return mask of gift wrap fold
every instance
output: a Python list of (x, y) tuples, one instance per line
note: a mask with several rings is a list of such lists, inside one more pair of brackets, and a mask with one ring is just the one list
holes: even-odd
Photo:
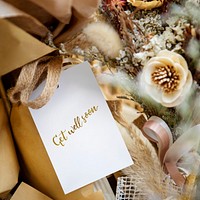
[(90, 17), (98, 7), (100, 0), (62, 0), (58, 1), (54, 0), (27, 0), (25, 4), (23, 0), (0, 0), (0, 72), (0, 76), (19, 68), (28, 63), (33, 61), (58, 49), (61, 43), (64, 44), (70, 39), (77, 35), (88, 22)]
[(22, 171), (22, 178), (25, 182), (51, 198), (57, 200), (103, 200), (104, 198), (102, 192), (94, 192), (93, 188), (93, 184), (88, 185), (80, 189), (66, 195), (64, 193), (62, 189), (53, 167), (51, 163), (45, 148), (42, 142), (29, 110), (26, 106), (20, 105), (13, 105), (11, 112), (11, 117), (10, 119), (15, 141), (18, 149), (20, 166)]
[(15, 149), (13, 140), (10, 129), (7, 113), (4, 107), (4, 105), (2, 99), (0, 99), (0, 199), (5, 198), (8, 194), (18, 182), (19, 168), (19, 166)]
[(13, 195), (11, 199), (12, 200), (52, 200), (52, 199), (43, 194), (27, 184), (23, 182), (22, 182)]
[[(17, 189), (11, 198), (11, 200), (52, 200), (52, 198), (50, 198), (37, 190), (29, 185), (23, 182), (22, 182)], [(102, 193), (100, 192), (90, 193), (90, 189), (93, 189), (89, 187), (88, 190), (88, 192), (85, 192), (85, 198), (77, 199), (78, 200), (102, 200), (103, 198)]]
[(23, 30), (19, 28), (10, 22), (6, 20), (0, 19), (0, 30), (1, 28), (0, 35), (0, 75), (3, 75), (11, 71), (24, 65), (29, 62), (39, 58), (55, 50), (55, 49), (52, 48), (39, 41), (29, 34)]

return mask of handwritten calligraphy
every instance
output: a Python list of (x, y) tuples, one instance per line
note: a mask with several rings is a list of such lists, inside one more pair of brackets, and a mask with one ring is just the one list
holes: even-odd
[(73, 125), (70, 126), (70, 129), (66, 130), (61, 130), (59, 134), (55, 134), (53, 138), (52, 139), (53, 143), (57, 146), (65, 146), (65, 142), (67, 141), (69, 136), (73, 134), (79, 129), (84, 126), (84, 124), (88, 122), (89, 117), (95, 113), (98, 109), (98, 106), (94, 106), (90, 108), (89, 108), (84, 114), (80, 116), (76, 116), (73, 121), (74, 122)]

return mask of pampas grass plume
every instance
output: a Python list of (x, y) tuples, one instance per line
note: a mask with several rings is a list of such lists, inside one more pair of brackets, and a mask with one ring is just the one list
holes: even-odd
[(95, 45), (101, 52), (110, 57), (113, 58), (117, 57), (119, 54), (119, 52), (122, 48), (122, 43), (118, 34), (114, 29), (112, 26), (105, 22), (94, 22), (89, 24), (84, 28), (83, 32), (87, 37), (89, 41)]

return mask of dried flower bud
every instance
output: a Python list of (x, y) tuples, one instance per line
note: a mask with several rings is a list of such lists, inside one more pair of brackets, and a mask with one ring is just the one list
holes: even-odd
[(123, 48), (122, 45), (122, 43), (118, 34), (114, 29), (114, 28), (107, 23), (103, 22), (96, 22), (89, 24), (83, 31), (83, 33), (87, 36), (88, 40), (92, 43), (101, 51), (106, 55), (112, 58), (114, 58), (118, 56), (119, 55), (119, 51)]
[(141, 80), (144, 85), (145, 89), (149, 96), (150, 96), (156, 101), (167, 107), (173, 107), (178, 105), (182, 102), (189, 91), (191, 87), (192, 83), (192, 77), (191, 73), (188, 69), (187, 63), (183, 57), (177, 53), (166, 50), (161, 50), (156, 57), (150, 59), (145, 66), (142, 73)]
[(154, 0), (150, 1), (140, 0), (128, 0), (126, 1), (132, 4), (132, 5), (139, 8), (140, 9), (142, 9), (151, 10), (151, 9), (159, 7), (163, 5), (164, 0)]

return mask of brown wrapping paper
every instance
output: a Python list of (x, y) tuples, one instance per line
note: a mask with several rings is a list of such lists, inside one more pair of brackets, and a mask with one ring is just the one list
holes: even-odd
[(8, 120), (7, 114), (5, 109), (3, 103), (2, 99), (0, 99), (0, 198), (3, 198), (7, 196), (10, 191), (16, 185), (18, 181), (19, 167), (17, 158), (13, 141)]
[(55, 50), (55, 49), (51, 48), (33, 37), (29, 34), (24, 31), (13, 24), (5, 20), (0, 19), (0, 30), (1, 28), (0, 35), (0, 75), (6, 74), (7, 73), (19, 67), (23, 66), (23, 65), (41, 57)]
[(24, 30), (32, 34), (33, 34), (37, 35), (41, 37), (45, 37), (47, 34), (49, 30), (39, 21), (35, 18), (18, 9), (10, 4), (7, 3), (1, 0), (0, 1), (0, 17), (1, 19), (5, 18)]
[[(11, 199), (12, 200), (52, 200), (52, 199), (40, 192), (34, 188), (23, 182), (22, 182), (18, 188), (15, 192)], [(104, 198), (102, 192), (96, 192), (91, 194), (85, 195), (87, 196), (80, 199), (76, 199), (79, 200), (104, 200)]]
[(60, 1), (54, 0), (29, 0), (45, 10), (60, 21), (62, 23), (67, 24), (69, 23), (72, 16), (73, 15), (77, 16), (78, 15), (83, 17), (81, 18), (89, 18), (93, 12), (94, 12), (98, 5), (100, 1), (98, 0), (58, 0)]
[[(24, 3), (24, 0), (0, 0), (0, 19), (6, 19), (17, 26), (12, 25), (8, 22), (1, 20), (0, 23), (0, 76), (7, 73), (47, 54), (55, 50), (51, 48), (39, 41), (42, 40), (47, 39), (47, 33), (51, 31), (54, 44), (58, 46), (61, 43), (65, 43), (69, 39), (81, 31), (82, 28), (88, 23), (88, 19), (96, 10), (99, 4), (100, 0), (62, 0), (58, 1), (54, 0), (29, 0)], [(29, 33), (37, 37), (37, 39), (28, 34)], [(28, 32), (21, 31), (22, 29)], [(20, 29), (15, 26), (22, 28)]]
[(53, 200), (30, 186), (25, 183), (22, 182), (12, 197), (11, 200)]
[[(13, 130), (14, 137), (18, 150), (21, 167), (23, 174), (23, 180), (41, 192), (45, 194), (51, 198), (57, 200), (92, 200), (97, 198), (102, 199), (102, 194), (98, 193), (94, 193), (93, 189), (93, 185), (89, 185), (82, 188), (71, 193), (66, 195), (64, 194), (60, 184), (54, 170), (46, 151), (44, 146), (40, 138), (39, 134), (27, 107), (20, 105), (13, 105), (11, 113), (11, 123)], [(92, 195), (96, 195), (96, 197), (91, 199), (90, 196)]]
[(65, 24), (68, 24), (70, 20), (72, 13), (71, 9), (73, 2), (73, 0), (58, 0), (60, 1), (54, 0), (29, 0), (45, 10), (60, 21), (61, 22)]
[(104, 200), (104, 197), (102, 192), (99, 191), (94, 193), (90, 195), (89, 195), (85, 198), (83, 199), (79, 199), (82, 200)]
[(47, 27), (53, 23), (54, 23), (54, 17), (47, 12), (42, 8), (31, 2), (32, 1), (27, 0), (25, 4), (24, 0), (4, 0), (4, 2), (6, 2), (18, 9), (24, 12), (25, 13), (30, 15), (39, 21), (44, 25)]
[(83, 16), (81, 17), (89, 18), (95, 11), (100, 2), (100, 0), (73, 0), (73, 7), (75, 10), (74, 14), (78, 13), (78, 16)]
[[(71, 38), (78, 33), (79, 33), (82, 28), (82, 27), (86, 26), (89, 20), (90, 16), (94, 13), (98, 6), (100, 2), (100, 0), (73, 0), (72, 7), (72, 14), (71, 18), (70, 23), (67, 27), (67, 31), (65, 31), (57, 36), (54, 41), (56, 45), (57, 44), (64, 41), (64, 43), (67, 41)], [(67, 42), (65, 45), (67, 46)]]

